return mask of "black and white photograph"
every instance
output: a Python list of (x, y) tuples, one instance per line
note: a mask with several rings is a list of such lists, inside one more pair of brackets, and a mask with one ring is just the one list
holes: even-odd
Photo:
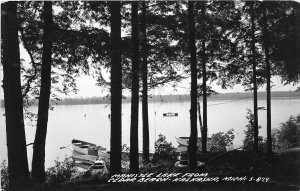
[(211, 191), (216, 190), (300, 190), (300, 1), (249, 1), (243, 0), (221, 1), (216, 0), (198, 1), (164, 1), (160, 0), (128, 1), (94, 1), (1, 1), (0, 130), (0, 149), (1, 191), (27, 190), (32, 191), (161, 190)]

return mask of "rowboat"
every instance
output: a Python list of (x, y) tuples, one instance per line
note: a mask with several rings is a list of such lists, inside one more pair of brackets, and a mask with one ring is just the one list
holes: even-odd
[[(187, 160), (181, 160), (179, 161), (178, 161), (173, 165), (177, 168), (187, 168), (189, 164), (189, 161)], [(197, 161), (197, 167), (200, 167), (205, 165), (206, 164), (200, 161)]]
[(98, 149), (96, 145), (91, 143), (79, 140), (73, 139), (72, 142), (72, 146), (73, 150), (81, 154), (86, 155), (91, 155), (98, 156)]
[(90, 164), (91, 165), (95, 163), (98, 159), (100, 157), (93, 155), (88, 155), (82, 154), (74, 150), (72, 152), (72, 158), (74, 161), (78, 161), (84, 163)]

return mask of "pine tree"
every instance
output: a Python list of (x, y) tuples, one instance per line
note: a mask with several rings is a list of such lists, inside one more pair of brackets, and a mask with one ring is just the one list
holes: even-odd
[(38, 115), (36, 132), (33, 149), (32, 170), (32, 178), (33, 182), (38, 183), (44, 182), (46, 180), (45, 171), (45, 151), (47, 131), (48, 116), (50, 96), (51, 86), (51, 79), (52, 51), (53, 33), (53, 29), (52, 2), (48, 1), (49, 2), (44, 2), (44, 9), (43, 18), (44, 22), (43, 47), (42, 64), (41, 79), (40, 98), (39, 96)]
[(139, 35), (138, 12), (138, 2), (132, 2), (132, 57), (132, 86), (131, 109), (131, 116), (130, 139), (130, 172), (133, 173), (138, 173), (139, 171), (139, 164), (138, 143), (138, 131), (139, 97), (139, 69), (140, 65), (139, 44)]
[(1, 31), (2, 47), (3, 78), (4, 97), (5, 105), (6, 127), (8, 162), (8, 168), (9, 188), (21, 188), (29, 185), (30, 181), (28, 165), (26, 143), (24, 124), (23, 109), (22, 105), (23, 105), (21, 89), (20, 70), (20, 57), (18, 35), (17, 8), (17, 2), (11, 2), (2, 3), (1, 8)]
[(121, 55), (121, 51), (120, 47), (121, 41), (121, 15), (120, 13), (121, 9), (121, 5), (119, 1), (111, 2), (110, 1), (111, 23), (111, 141), (110, 145), (111, 150), (110, 161), (110, 173), (112, 174), (121, 173), (121, 155), (122, 133), (122, 113), (121, 115), (122, 109), (122, 78)]
[(191, 172), (195, 172), (197, 168), (197, 159), (196, 155), (197, 151), (197, 139), (198, 135), (197, 130), (197, 63), (196, 56), (195, 35), (194, 6), (194, 2), (190, 1), (188, 3), (188, 23), (189, 43), (190, 57), (191, 79), (191, 98), (190, 119), (190, 129), (191, 127), (189, 142), (188, 150), (189, 156), (189, 169)]

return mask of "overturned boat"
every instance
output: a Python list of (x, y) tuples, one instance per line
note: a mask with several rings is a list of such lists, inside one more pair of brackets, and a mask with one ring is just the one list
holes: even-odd
[(92, 171), (94, 173), (101, 173), (103, 174), (108, 172), (107, 169), (106, 164), (105, 166), (105, 161), (103, 160), (98, 160), (93, 164), (92, 164), (88, 170), (88, 171)]
[[(179, 161), (178, 161), (173, 165), (177, 168), (187, 168), (189, 164), (189, 161), (187, 160), (181, 160)], [(200, 161), (197, 161), (197, 167), (200, 167), (205, 165), (205, 163)]]
[[(175, 137), (175, 138), (179, 145), (186, 146), (190, 145), (189, 144), (189, 138), (191, 137)], [(202, 144), (202, 138), (200, 137), (197, 138), (197, 144), (199, 148)], [(212, 138), (207, 138), (207, 141), (210, 141), (211, 139)]]

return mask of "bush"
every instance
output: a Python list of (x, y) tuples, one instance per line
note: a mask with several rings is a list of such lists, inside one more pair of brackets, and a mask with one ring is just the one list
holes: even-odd
[[(248, 121), (248, 124), (246, 126), (247, 129), (244, 131), (246, 136), (245, 135), (245, 139), (243, 141), (243, 149), (249, 151), (254, 149), (254, 116), (251, 110), (249, 109), (247, 109), (247, 113), (246, 117)], [(262, 136), (258, 136), (258, 144), (259, 150), (263, 150), (264, 146), (263, 142), (263, 138)], [(261, 127), (259, 124), (258, 129), (261, 129)]]
[(278, 129), (273, 129), (272, 132), (272, 139), (273, 149), (287, 149), (295, 146), (299, 146), (300, 144), (300, 114), (297, 116), (290, 116), (290, 118), (285, 122), (280, 124), (280, 128)]
[(175, 161), (177, 156), (176, 152), (176, 148), (172, 146), (172, 143), (167, 142), (165, 136), (161, 134), (157, 135), (160, 137), (158, 139), (155, 143), (155, 152), (153, 156), (152, 163), (155, 164), (167, 165), (172, 164), (172, 166)]
[(217, 133), (212, 135), (210, 140), (208, 143), (208, 148), (210, 148), (210, 151), (215, 152), (224, 152), (231, 148), (233, 144), (233, 141), (235, 137), (234, 133), (233, 135), (234, 130), (233, 129), (229, 129), (227, 133), (224, 134), (224, 132), (219, 132)]
[(4, 160), (1, 164), (1, 183), (2, 189), (4, 189), (8, 188), (9, 181), (8, 176), (8, 167), (6, 161)]
[(56, 186), (62, 183), (66, 183), (69, 182), (79, 173), (77, 169), (74, 165), (72, 160), (69, 156), (62, 161), (55, 160), (55, 164), (54, 166), (47, 169), (46, 174), (47, 178), (47, 182), (51, 185)]

